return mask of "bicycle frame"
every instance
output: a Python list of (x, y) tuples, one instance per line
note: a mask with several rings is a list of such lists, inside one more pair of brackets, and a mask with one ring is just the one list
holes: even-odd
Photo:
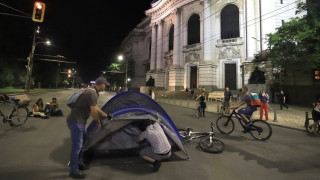
[[(209, 136), (210, 140), (210, 143), (214, 137), (214, 126), (212, 122), (211, 123), (211, 132), (195, 132), (191, 131), (194, 129), (188, 128), (187, 129), (187, 134), (188, 140), (197, 139), (195, 138), (200, 138), (204, 137)], [(192, 138), (192, 134), (197, 135), (199, 136), (193, 137)]]
[[(239, 115), (239, 113), (235, 111), (237, 109), (235, 108), (234, 108), (228, 118), (229, 119), (231, 119), (234, 114), (234, 118), (235, 116), (236, 118), (237, 119), (244, 130), (247, 130), (246, 126), (245, 126), (243, 118)], [(262, 128), (252, 125), (250, 126), (250, 130), (255, 130), (253, 131), (258, 130), (262, 130), (260, 129)], [(227, 123), (230, 121), (228, 119)]]

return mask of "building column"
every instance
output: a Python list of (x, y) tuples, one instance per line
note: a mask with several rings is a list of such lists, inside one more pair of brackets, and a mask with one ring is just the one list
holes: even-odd
[(175, 16), (174, 23), (174, 38), (173, 55), (173, 68), (180, 67), (180, 58), (179, 60), (180, 54), (180, 35), (181, 37), (180, 30), (181, 26), (180, 21), (180, 9), (177, 9), (173, 12)]
[(152, 30), (151, 45), (151, 50), (150, 65), (150, 70), (151, 72), (155, 71), (156, 67), (156, 56), (157, 42), (156, 25), (157, 24), (153, 23), (150, 25), (152, 26)]
[(211, 13), (211, 7), (210, 9), (211, 0), (205, 0), (204, 3), (204, 13), (203, 20), (204, 26), (203, 24), (204, 29), (203, 36), (203, 47), (204, 51), (203, 58), (204, 56), (204, 61), (211, 61), (213, 60), (212, 55), (213, 54), (212, 51), (213, 51), (211, 45), (212, 44), (211, 37), (212, 28), (211, 25), (211, 17), (210, 19)]
[(162, 34), (163, 30), (163, 21), (161, 20), (157, 23), (158, 25), (157, 31), (158, 29), (157, 36), (157, 50), (156, 67), (156, 71), (160, 71), (162, 70), (163, 54), (163, 32)]

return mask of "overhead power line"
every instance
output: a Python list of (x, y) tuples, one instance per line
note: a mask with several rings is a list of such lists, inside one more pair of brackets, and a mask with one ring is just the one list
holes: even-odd
[(31, 15), (22, 11), (16, 9), (5, 4), (1, 3), (0, 4), (1, 5), (8, 8), (21, 13), (26, 15), (27, 16), (31, 17)]

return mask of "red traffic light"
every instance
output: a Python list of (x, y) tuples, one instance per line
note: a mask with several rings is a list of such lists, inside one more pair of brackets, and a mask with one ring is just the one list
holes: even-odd
[(36, 22), (43, 22), (44, 18), (45, 8), (45, 3), (38, 1), (37, 0), (34, 4), (33, 12), (32, 16), (32, 20)]
[(36, 2), (35, 7), (36, 5), (36, 8), (41, 10), (42, 8), (42, 4), (40, 2)]

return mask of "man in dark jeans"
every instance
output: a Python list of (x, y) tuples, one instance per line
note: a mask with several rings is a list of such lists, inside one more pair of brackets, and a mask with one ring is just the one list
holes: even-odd
[(280, 93), (280, 97), (279, 95), (280, 99), (280, 109), (281, 111), (283, 106), (287, 108), (288, 109), (289, 108), (286, 103), (287, 102), (286, 95), (284, 92), (284, 90), (281, 90)]
[(71, 134), (71, 139), (72, 143), (70, 159), (70, 166), (69, 177), (76, 179), (84, 179), (86, 174), (81, 174), (78, 170), (85, 170), (88, 168), (83, 163), (82, 154), (82, 150), (85, 134), (86, 136), (86, 130), (85, 128), (86, 122), (91, 113), (92, 118), (97, 123), (99, 127), (101, 127), (100, 116), (107, 117), (107, 114), (100, 109), (97, 105), (98, 95), (99, 97), (99, 92), (104, 90), (109, 83), (107, 83), (106, 79), (102, 77), (96, 78), (95, 84), (92, 88), (88, 88), (84, 93), (79, 96), (74, 107), (72, 108), (70, 113), (67, 118), (67, 124)]

